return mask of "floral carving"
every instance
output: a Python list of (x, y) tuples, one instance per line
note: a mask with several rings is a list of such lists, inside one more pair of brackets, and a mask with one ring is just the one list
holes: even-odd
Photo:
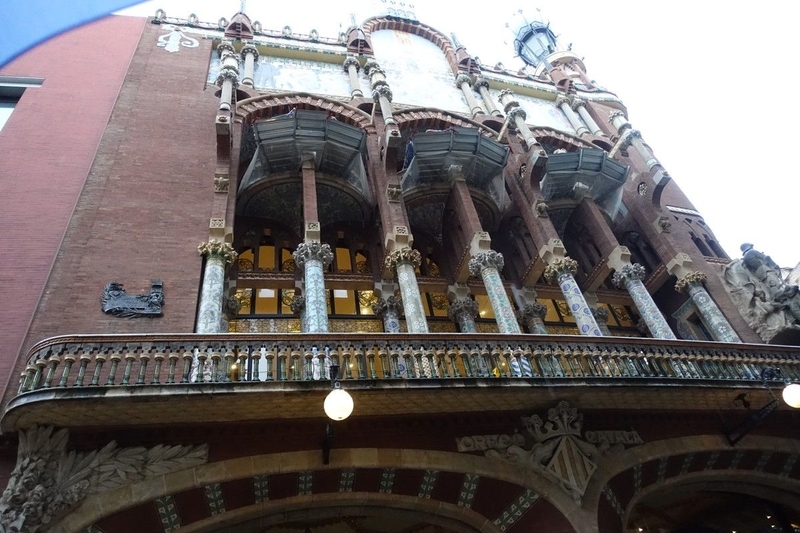
[(333, 261), (333, 254), (329, 245), (321, 243), (317, 241), (312, 242), (300, 243), (293, 254), (296, 265), (302, 268), (307, 261), (314, 260), (321, 262), (324, 269)]
[(577, 271), (578, 266), (577, 261), (568, 257), (556, 259), (545, 268), (544, 273), (545, 279), (551, 283), (555, 282), (561, 274), (567, 273), (574, 276)]
[(394, 251), (387, 256), (384, 263), (385, 268), (395, 269), (398, 264), (403, 263), (408, 263), (412, 265), (416, 268), (420, 266), (422, 260), (421, 255), (418, 251), (408, 247), (407, 247)]
[(383, 317), (384, 314), (388, 312), (394, 312), (398, 317), (403, 309), (402, 299), (392, 295), (384, 299), (379, 300), (372, 305), (372, 309), (376, 316)]
[(451, 302), (448, 308), (448, 318), (456, 323), (461, 315), (465, 314), (473, 318), (477, 316), (479, 308), (478, 303), (474, 300), (468, 298), (464, 298)]
[(487, 268), (494, 268), (501, 272), (504, 266), (504, 259), (502, 254), (493, 250), (476, 254), (469, 260), (469, 270), (472, 275), (477, 276), (481, 275), (482, 271)]
[(620, 288), (624, 288), (626, 280), (643, 280), (645, 276), (645, 268), (640, 264), (634, 263), (625, 265), (614, 273), (612, 280), (615, 285)]
[(704, 284), (707, 280), (707, 276), (705, 273), (697, 271), (693, 271), (677, 281), (675, 284), (675, 289), (677, 292), (681, 292), (689, 286), (693, 284)]
[(547, 313), (547, 306), (539, 302), (534, 302), (530, 304), (527, 304), (520, 310), (519, 314), (521, 318), (526, 319), (533, 318), (537, 318), (543, 320)]
[(223, 258), (226, 264), (230, 264), (237, 259), (238, 255), (229, 243), (222, 242), (216, 239), (213, 239), (206, 243), (201, 243), (198, 247), (198, 253), (203, 256), (211, 256), (215, 255)]

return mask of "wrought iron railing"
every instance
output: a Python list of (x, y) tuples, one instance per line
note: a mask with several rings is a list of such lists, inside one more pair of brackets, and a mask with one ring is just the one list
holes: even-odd
[(45, 388), (98, 387), (122, 387), (237, 382), (243, 383), (328, 380), (327, 368), (334, 362), (342, 366), (345, 380), (429, 379), (436, 380), (495, 378), (542, 380), (596, 379), (629, 381), (637, 379), (739, 381), (761, 382), (761, 370), (767, 366), (781, 368), (785, 380), (800, 381), (800, 353), (790, 347), (627, 338), (478, 334), (241, 334), (219, 335), (178, 334), (145, 334), (137, 335), (85, 335), (56, 337), (40, 342), (29, 351), (28, 364), (20, 379), (19, 393)]

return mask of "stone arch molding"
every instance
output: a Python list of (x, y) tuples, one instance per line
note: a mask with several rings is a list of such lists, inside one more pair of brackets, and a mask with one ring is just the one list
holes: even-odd
[(347, 124), (365, 129), (371, 125), (371, 118), (369, 114), (342, 101), (313, 94), (300, 92), (283, 92), (272, 94), (266, 94), (244, 100), (238, 102), (236, 108), (236, 122), (243, 123), (251, 123), (260, 119), (288, 113), (295, 109), (305, 109), (330, 112), (331, 116)]
[[(551, 505), (569, 520), (576, 532), (588, 532), (587, 524), (595, 521), (583, 509), (547, 480), (524, 470), (480, 456), (428, 450), (362, 448), (358, 449), (333, 449), (329, 464), (324, 466), (320, 450), (298, 451), (246, 457), (189, 466), (181, 470), (148, 477), (101, 492), (88, 494), (46, 530), (55, 533), (77, 533), (106, 517), (158, 498), (193, 489), (248, 477), (308, 471), (335, 470), (345, 468), (381, 468), (428, 469), (463, 474), (471, 474), (515, 484)], [(486, 517), (482, 517), (483, 525), (477, 529), (492, 533), (496, 533), (492, 527), (486, 528)], [(362, 498), (382, 498), (371, 493), (360, 493)], [(471, 527), (477, 524), (468, 517), (461, 521)], [(243, 518), (255, 509), (242, 508)], [(291, 504), (293, 500), (284, 498), (275, 502), (287, 502)], [(316, 502), (322, 495), (314, 494), (311, 498)], [(437, 506), (446, 506), (445, 502), (435, 502)], [(43, 527), (26, 531), (44, 531)], [(466, 509), (458, 507), (459, 512), (463, 515)], [(309, 499), (304, 500), (307, 508)]]

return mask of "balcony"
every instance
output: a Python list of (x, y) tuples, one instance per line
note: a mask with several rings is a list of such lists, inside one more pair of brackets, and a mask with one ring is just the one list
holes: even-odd
[(325, 369), (334, 360), (344, 368), (343, 385), (355, 396), (357, 416), (374, 416), (475, 411), (536, 410), (552, 401), (553, 390), (581, 409), (730, 409), (737, 389), (754, 389), (752, 399), (768, 398), (761, 381), (761, 368), (778, 366), (787, 380), (800, 381), (800, 355), (790, 347), (627, 338), (477, 334), (329, 334), (241, 334), (219, 335), (175, 334), (121, 335), (79, 335), (50, 338), (31, 348), (16, 397), (10, 401), (0, 424), (2, 431), (11, 431), (37, 424), (52, 424), (64, 427), (193, 423), (322, 417), (322, 400), (330, 388)]

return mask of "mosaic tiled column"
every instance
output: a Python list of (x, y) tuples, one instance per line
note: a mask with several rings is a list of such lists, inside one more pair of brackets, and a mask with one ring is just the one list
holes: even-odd
[(293, 254), (294, 261), (300, 267), (304, 268), (305, 306), (305, 312), (306, 332), (313, 333), (328, 332), (328, 322), (326, 296), (323, 271), (333, 261), (333, 255), (329, 245), (316, 242), (306, 242), (298, 245), (297, 249)]
[(675, 286), (675, 290), (679, 292), (685, 290), (690, 296), (715, 340), (722, 342), (741, 342), (741, 340), (735, 332), (711, 297), (705, 289), (703, 283), (707, 280), (707, 276), (701, 272), (695, 271), (688, 274), (676, 282)]
[(206, 257), (206, 262), (201, 289), (199, 309), (196, 326), (196, 333), (221, 333), (225, 279), (225, 267), (236, 259), (237, 255), (230, 244), (213, 239), (206, 243), (201, 243), (198, 247), (199, 254)]
[(403, 307), (402, 299), (390, 295), (388, 298), (379, 300), (372, 306), (373, 312), (383, 320), (384, 328), (384, 332), (389, 333), (400, 333), (400, 312)]
[(624, 266), (615, 272), (612, 279), (616, 286), (627, 290), (652, 336), (656, 338), (667, 339), (677, 339), (666, 321), (642, 281), (645, 275), (645, 270), (643, 266), (637, 263), (633, 263)]
[(492, 250), (475, 254), (469, 262), (469, 269), (471, 274), (481, 276), (488, 296), (494, 312), (500, 333), (511, 334), (520, 334), (521, 330), (515, 316), (514, 310), (506, 292), (499, 273), (504, 265), (504, 259), (501, 253)]
[(356, 57), (352, 56), (347, 56), (343, 63), (343, 67), (348, 76), (351, 92), (351, 98), (364, 97), (359, 83), (358, 72), (360, 68), (360, 65)]
[(421, 256), (419, 252), (407, 247), (390, 253), (386, 258), (387, 267), (392, 271), (396, 271), (401, 294), (403, 307), (406, 318), (407, 329), (409, 333), (428, 333), (428, 327), (415, 272), (415, 268), (421, 264)]
[(546, 335), (548, 332), (544, 323), (544, 318), (547, 312), (547, 306), (539, 302), (535, 302), (531, 304), (527, 304), (520, 310), (519, 315), (531, 334), (537, 334)]
[(502, 114), (496, 106), (489, 92), (489, 84), (488, 80), (482, 77), (478, 77), (474, 82), (473, 86), (479, 93), (489, 113), (496, 116), (502, 116)]
[(603, 336), (612, 336), (611, 332), (607, 325), (608, 319), (608, 310), (603, 307), (590, 307), (590, 310), (596, 322), (599, 329)]
[(577, 262), (569, 257), (564, 257), (552, 261), (546, 268), (544, 272), (545, 278), (551, 283), (557, 283), (560, 287), (569, 308), (576, 320), (581, 335), (594, 336), (603, 336), (573, 275), (577, 272)]
[(308, 326), (306, 322), (305, 303), (305, 297), (302, 295), (295, 295), (292, 299), (290, 306), (293, 313), (299, 317), (301, 325), (301, 332), (308, 332)]
[(475, 318), (478, 313), (478, 305), (476, 301), (468, 298), (456, 300), (450, 303), (448, 310), (448, 318), (458, 325), (459, 329), (462, 333), (473, 333), (477, 332)]

